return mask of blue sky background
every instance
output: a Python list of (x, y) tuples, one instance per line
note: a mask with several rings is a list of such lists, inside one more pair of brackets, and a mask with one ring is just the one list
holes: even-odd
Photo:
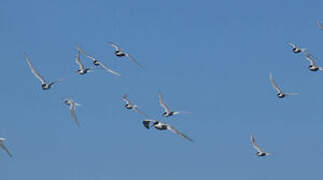
[[(322, 179), (323, 137), (323, 72), (310, 72), (307, 68), (308, 64), (302, 54), (293, 54), (287, 43), (291, 41), (307, 49), (315, 56), (322, 57), (323, 32), (316, 25), (317, 20), (323, 21), (323, 1), (287, 0), (257, 1), (253, 0), (239, 1), (175, 1), (121, 0), (117, 1), (95, 0), (63, 1), (35, 0), (24, 1), (2, 0), (0, 4), (1, 90), (1, 115), (0, 136), (7, 138), (6, 145), (15, 157), (10, 158), (0, 151), (1, 180), (35, 179), (57, 180), (156, 179), (184, 179), (188, 180), (203, 179), (293, 180)], [(31, 73), (22, 55), (26, 51), (35, 67), (48, 81), (69, 76), (78, 68), (74, 62), (77, 43), (91, 55), (99, 58), (107, 65), (123, 75), (119, 78), (100, 70), (83, 76), (74, 76), (46, 91), (41, 90), (40, 83)], [(145, 129), (142, 124), (143, 116), (125, 109), (121, 97), (124, 93), (145, 112), (155, 119), (166, 121), (195, 140), (194, 144), (172, 133)], [(168, 119), (161, 117), (162, 110), (159, 105), (157, 96), (158, 90), (162, 90), (166, 102), (175, 110), (185, 110), (193, 113), (179, 115)], [(114, 41), (133, 55), (146, 68), (142, 70), (130, 61), (115, 57), (108, 41)], [(77, 111), (81, 127), (77, 128), (62, 100), (63, 97), (70, 97), (81, 104)], [(299, 96), (278, 99), (268, 80), (269, 72), (273, 73), (276, 82), (286, 91), (299, 92)], [(250, 134), (255, 134), (256, 141), (267, 151), (272, 153), (272, 157), (258, 158), (250, 142)], [(91, 61), (82, 56), (82, 62), (91, 66)], [(318, 65), (323, 65), (323, 59), (318, 59)]]

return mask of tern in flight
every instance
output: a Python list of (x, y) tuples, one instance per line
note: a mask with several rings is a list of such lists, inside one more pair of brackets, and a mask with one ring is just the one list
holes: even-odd
[(78, 127), (80, 126), (75, 112), (76, 106), (80, 106), (81, 105), (75, 102), (71, 99), (66, 99), (65, 98), (64, 103), (69, 106), (69, 111), (70, 109), (73, 118), (75, 122)]
[(292, 47), (292, 51), (295, 53), (299, 53), (304, 52), (307, 50), (303, 48), (299, 48), (294, 44), (290, 42), (288, 44)]
[(75, 60), (76, 64), (79, 66), (79, 70), (78, 68), (77, 73), (80, 73), (78, 74), (83, 75), (87, 73), (88, 71), (89, 73), (90, 68), (85, 68), (80, 59), (80, 52), (79, 50)]
[(323, 71), (323, 67), (318, 66), (316, 65), (313, 57), (310, 53), (306, 53), (306, 57), (305, 55), (306, 58), (310, 63), (309, 67), (308, 65), (309, 70), (314, 71), (319, 71), (317, 70)]
[(122, 50), (121, 49), (118, 45), (112, 42), (110, 42), (110, 45), (115, 48), (115, 55), (119, 57), (127, 57), (134, 62), (139, 66), (142, 68), (144, 67), (139, 63), (138, 63), (134, 57), (133, 57), (128, 53)]
[(31, 71), (36, 78), (41, 81), (41, 86), (43, 90), (47, 90), (51, 88), (53, 84), (57, 83), (58, 82), (62, 81), (63, 80), (52, 81), (54, 82), (47, 83), (41, 75), (39, 74), (38, 73), (33, 66), (30, 61), (29, 58), (26, 53), (24, 55), (27, 63)]
[(104, 64), (101, 62), (96, 58), (87, 54), (85, 51), (78, 46), (76, 46), (76, 49), (84, 55), (93, 61), (93, 64), (96, 66), (100, 66), (105, 70), (108, 72), (117, 76), (120, 76), (120, 74), (114, 71), (109, 68)]
[(129, 100), (127, 95), (126, 94), (122, 96), (122, 98), (126, 103), (125, 108), (128, 109), (132, 109), (139, 113), (143, 115), (147, 118), (148, 118), (148, 115), (143, 112), (140, 110), (139, 109), (137, 105), (131, 104), (133, 103)]
[(143, 121), (143, 125), (148, 129), (150, 128), (150, 123), (152, 122), (152, 126), (151, 127), (154, 127), (159, 130), (168, 130), (180, 136), (181, 136), (190, 141), (193, 142), (193, 140), (173, 127), (165, 123), (160, 122), (160, 121), (148, 119), (147, 119)]
[(298, 95), (298, 93), (284, 93), (278, 86), (275, 82), (273, 78), (272, 73), (270, 73), (269, 76), (269, 78), (273, 88), (277, 91), (277, 95), (279, 98), (283, 98), (289, 95)]
[(188, 112), (183, 112), (175, 111), (171, 111), (170, 109), (165, 102), (161, 93), (160, 91), (158, 94), (159, 99), (159, 103), (164, 110), (164, 113), (162, 114), (164, 117), (168, 117), (181, 113), (190, 113)]
[(257, 151), (257, 156), (268, 156), (272, 154), (270, 153), (265, 152), (256, 144), (255, 139), (253, 135), (251, 135), (251, 141), (253, 146)]
[(9, 151), (4, 144), (4, 141), (7, 139), (3, 138), (0, 138), (0, 146), (11, 158), (12, 156), (12, 155)]

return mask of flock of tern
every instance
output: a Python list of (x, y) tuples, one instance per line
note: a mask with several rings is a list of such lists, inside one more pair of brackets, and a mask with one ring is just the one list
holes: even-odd
[[(178, 130), (174, 127), (166, 123), (156, 120), (150, 119), (149, 116), (138, 108), (138, 105), (133, 104), (129, 99), (127, 93), (121, 97), (125, 102), (125, 108), (129, 110), (133, 110), (138, 113), (144, 116), (145, 118), (142, 123), (145, 128), (150, 129), (151, 126), (158, 130), (168, 130), (192, 142), (194, 141), (189, 137)], [(93, 67), (85, 67), (81, 61), (81, 54), (91, 60), (96, 67), (100, 67), (109, 73), (116, 76), (121, 76), (119, 73), (111, 69), (103, 63), (93, 56), (88, 55), (83, 49), (78, 46), (76, 46), (77, 53), (75, 62), (80, 68), (75, 72), (83, 76), (94, 69)], [(323, 71), (323, 67), (316, 65), (314, 58), (305, 48), (300, 48), (293, 43), (289, 42), (288, 44), (292, 47), (292, 51), (296, 54), (300, 53), (304, 53), (306, 60), (311, 64), (307, 67), (311, 71)], [(46, 81), (36, 70), (33, 66), (29, 58), (25, 52), (24, 56), (27, 63), (32, 73), (41, 83), (41, 88), (44, 90), (48, 90), (55, 84), (64, 80), (65, 79), (61, 79), (53, 81)], [(161, 92), (158, 92), (158, 97), (160, 106), (162, 107), (164, 111), (161, 115), (164, 117), (168, 117), (176, 115), (180, 113), (184, 113), (186, 112), (175, 111), (170, 109), (163, 98)], [(118, 57), (126, 57), (142, 68), (144, 67), (133, 57), (128, 53), (121, 49), (116, 43), (110, 42), (110, 45), (115, 49), (114, 54)], [(76, 107), (81, 105), (72, 100), (68, 98), (64, 98), (64, 103), (68, 106), (75, 124), (80, 128), (80, 125), (75, 111)], [(277, 93), (277, 98), (284, 98), (291, 95), (299, 95), (296, 93), (284, 92), (276, 83), (273, 78), (272, 73), (269, 73), (269, 79), (273, 88)], [(272, 154), (267, 152), (266, 152), (257, 144), (253, 135), (251, 135), (251, 142), (253, 146), (257, 151), (256, 156), (268, 156)], [(8, 156), (12, 157), (12, 155), (4, 144), (6, 138), (0, 138), (0, 147), (6, 152)], [(323, 25), (317, 20), (318, 27), (323, 30)]]

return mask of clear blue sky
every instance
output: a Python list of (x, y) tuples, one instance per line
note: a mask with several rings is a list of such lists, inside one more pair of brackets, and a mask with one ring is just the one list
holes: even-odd
[[(32, 0), (26, 1), (2, 0), (0, 4), (1, 88), (1, 115), (0, 136), (7, 138), (6, 144), (14, 156), (10, 158), (0, 150), (1, 180), (31, 179), (36, 180), (93, 180), (122, 179), (187, 180), (205, 179), (286, 180), (322, 179), (323, 139), (323, 72), (309, 72), (304, 56), (293, 54), (287, 43), (291, 41), (307, 49), (314, 55), (320, 58), (317, 63), (323, 66), (323, 32), (318, 29), (315, 21), (323, 19), (323, 1), (289, 0), (258, 1), (254, 0), (238, 1), (231, 0), (219, 1), (177, 1), (121, 0), (117, 1), (93, 0), (66, 1)], [(42, 91), (38, 80), (33, 77), (24, 59), (23, 53), (27, 52), (36, 69), (48, 80), (69, 76), (78, 69), (74, 61), (76, 43), (90, 54), (99, 58), (107, 65), (122, 74), (120, 78), (101, 71), (71, 78), (47, 91)], [(125, 109), (121, 97), (124, 93), (153, 118), (168, 122), (195, 140), (194, 144), (172, 133), (144, 129), (141, 115)], [(175, 109), (193, 112), (166, 119), (161, 117), (162, 110), (159, 105), (157, 96), (158, 90), (162, 91), (168, 104)], [(133, 55), (146, 69), (142, 70), (132, 62), (115, 57), (108, 41), (114, 41)], [(300, 92), (299, 96), (278, 99), (268, 80), (269, 71), (273, 73), (275, 80), (284, 90)], [(82, 105), (77, 111), (81, 127), (76, 127), (67, 108), (63, 103), (62, 97), (70, 97)], [(252, 133), (263, 149), (272, 153), (272, 157), (258, 158), (249, 140)], [(91, 66), (90, 61), (82, 56), (82, 62)]]

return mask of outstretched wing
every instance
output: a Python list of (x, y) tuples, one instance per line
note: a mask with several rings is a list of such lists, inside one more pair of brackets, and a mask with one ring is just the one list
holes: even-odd
[(108, 72), (117, 76), (122, 76), (120, 74), (110, 69), (105, 65), (102, 63), (98, 61), (98, 62), (102, 68), (106, 70)]
[(251, 137), (251, 141), (254, 148), (259, 152), (263, 152), (263, 150), (256, 144), (254, 136), (252, 135)]
[(142, 68), (144, 67), (132, 56), (128, 53), (125, 53), (125, 57), (126, 56), (131, 60), (136, 63), (136, 64)]
[(315, 63), (315, 62), (312, 55), (309, 53), (307, 53), (305, 57), (306, 57), (306, 58), (310, 63), (312, 66), (316, 66)]
[(122, 98), (127, 104), (132, 105), (131, 101), (129, 100), (127, 94), (126, 94), (122, 96)]
[(31, 71), (34, 75), (36, 78), (40, 80), (42, 84), (46, 84), (46, 82), (42, 76), (39, 76), (41, 75), (37, 73), (37, 72), (31, 63), (26, 53), (24, 54), (27, 64), (28, 64), (30, 69), (31, 69)]
[(167, 125), (167, 129), (176, 134), (183, 137), (188, 140), (192, 142), (193, 142), (193, 140), (184, 134), (179, 131), (173, 127), (169, 125)]
[(9, 151), (2, 142), (1, 144), (0, 142), (0, 146), (11, 158), (12, 156), (12, 155)]
[(138, 108), (137, 106), (134, 106), (134, 110), (139, 113), (143, 115), (144, 116), (146, 117), (144, 118), (149, 118), (149, 116)]
[(170, 110), (164, 101), (162, 95), (160, 91), (158, 94), (159, 98), (159, 102), (160, 104), (164, 109), (167, 113), (170, 113)]
[(278, 93), (281, 93), (282, 91), (275, 82), (273, 78), (272, 73), (270, 73), (269, 76), (272, 86)]
[(290, 42), (288, 43), (292, 48), (296, 48), (298, 47), (294, 44)]
[(75, 106), (76, 108), (75, 103), (76, 102), (71, 102), (70, 106), (70, 110), (73, 118), (77, 126), (80, 127), (77, 117), (75, 111)]
[(76, 46), (76, 49), (80, 52), (85, 56), (89, 58), (93, 61), (98, 60), (92, 56), (88, 55), (85, 51), (78, 46)]
[(112, 42), (110, 42), (110, 45), (115, 48), (115, 51), (120, 51), (121, 50), (119, 46), (116, 44)]
[(84, 70), (84, 66), (81, 62), (80, 57), (80, 51), (78, 51), (75, 61), (78, 66), (79, 66), (80, 70)]

